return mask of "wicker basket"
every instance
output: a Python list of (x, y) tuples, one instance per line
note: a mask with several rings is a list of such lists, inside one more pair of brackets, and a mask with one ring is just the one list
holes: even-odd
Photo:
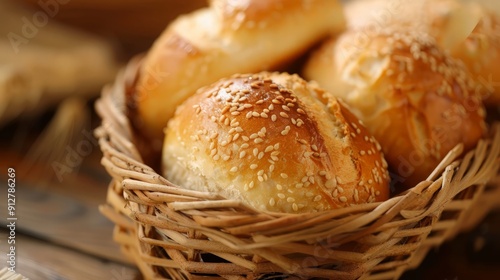
[(123, 112), (124, 104), (120, 97), (134, 85), (140, 60), (131, 61), (114, 85), (105, 89), (96, 104), (97, 111), (103, 119), (102, 124), (96, 131), (103, 154), (102, 163), (112, 177), (107, 197), (107, 204), (101, 207), (101, 212), (116, 224), (114, 238), (147, 279), (297, 279), (301, 278), (332, 279), (396, 279), (405, 271), (419, 265), (428, 251), (464, 230), (472, 228), (496, 205), (500, 204), (500, 181), (497, 174), (500, 160), (500, 125), (493, 125), (490, 138), (480, 142), (474, 150), (462, 156), (460, 145), (453, 149), (427, 179), (405, 193), (381, 203), (374, 203), (317, 213), (303, 214), (290, 214), (262, 212), (232, 200), (227, 200), (214, 194), (187, 190), (172, 184), (143, 163), (131, 140), (131, 130), (127, 119)]

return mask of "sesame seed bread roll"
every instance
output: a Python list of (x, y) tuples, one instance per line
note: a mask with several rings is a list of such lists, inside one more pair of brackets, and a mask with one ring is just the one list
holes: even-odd
[(251, 73), (275, 68), (296, 58), (321, 39), (344, 28), (343, 12), (338, 0), (211, 0), (210, 6), (180, 17), (169, 25), (156, 41), (145, 58), (140, 73), (136, 89), (128, 98), (129, 112), (137, 130), (144, 135), (148, 146), (159, 144), (159, 152), (163, 138), (163, 129), (179, 104), (201, 87), (214, 82), (221, 78), (237, 73)]
[(383, 28), (388, 25), (397, 24), (400, 28), (417, 29), (433, 36), (440, 47), (449, 52), (451, 56), (456, 58), (463, 62), (472, 75), (480, 84), (480, 91), (487, 106), (500, 106), (500, 72), (497, 67), (500, 63), (500, 13), (500, 4), (496, 1), (471, 1), (449, 0), (424, 0), (403, 2), (399, 0), (357, 0), (348, 2), (345, 7), (346, 24), (349, 29), (364, 29)]
[(466, 150), (470, 150), (485, 133), (485, 113), (480, 96), (475, 90), (477, 86), (472, 80), (463, 66), (436, 46), (433, 38), (410, 30), (406, 31), (387, 28), (381, 30), (347, 31), (339, 37), (326, 43), (311, 56), (304, 69), (304, 77), (317, 81), (323, 88), (344, 100), (351, 107), (354, 114), (363, 121), (369, 130), (380, 143), (391, 170), (397, 177), (392, 183), (399, 185), (400, 190), (412, 187), (426, 178), (449, 151), (459, 143), (463, 143)]
[(382, 201), (388, 198), (389, 193), (387, 165), (380, 150), (380, 146), (356, 117), (341, 103), (314, 85), (308, 83), (296, 75), (263, 72), (250, 75), (234, 75), (201, 89), (180, 106), (168, 124), (163, 150), (163, 172), (165, 177), (174, 183), (187, 188), (218, 193), (229, 199), (239, 199), (260, 210), (297, 213), (320, 211), (369, 202)]

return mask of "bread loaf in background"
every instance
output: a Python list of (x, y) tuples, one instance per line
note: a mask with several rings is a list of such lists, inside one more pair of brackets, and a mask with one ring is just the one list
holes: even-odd
[(221, 78), (237, 73), (249, 73), (272, 69), (286, 62), (292, 61), (321, 39), (344, 28), (343, 9), (336, 0), (250, 0), (246, 1), (212, 0), (209, 7), (181, 16), (171, 23), (159, 37), (145, 57), (140, 72), (136, 88), (128, 98), (129, 114), (134, 126), (143, 139), (143, 153), (151, 149), (153, 154), (160, 153), (163, 136), (163, 129), (179, 104), (201, 87), (216, 81)]
[(436, 45), (434, 39), (425, 33), (420, 33), (414, 30), (388, 26), (380, 29), (349, 30), (338, 37), (329, 41), (313, 54), (304, 69), (304, 74), (307, 79), (315, 80), (328, 91), (345, 100), (379, 142), (395, 178), (395, 183), (399, 183), (400, 189), (413, 187), (419, 182), (425, 179), (449, 151), (458, 144), (463, 143), (466, 151), (473, 148), (486, 131), (485, 113), (477, 87), (462, 64), (449, 56)]
[(234, 75), (203, 88), (179, 106), (174, 117), (169, 121), (163, 148), (163, 174), (168, 180), (183, 187), (220, 194), (229, 199), (239, 199), (260, 210), (296, 213), (312, 212), (344, 207), (354, 204), (386, 200), (389, 196), (389, 177), (386, 164), (378, 143), (355, 116), (340, 102), (313, 84), (308, 83), (296, 75), (263, 72), (258, 74)]
[(390, 0), (357, 0), (347, 2), (345, 6), (346, 16), (346, 23), (349, 29), (382, 29), (389, 24), (400, 28), (424, 32), (434, 37), (439, 47), (449, 52), (451, 56), (462, 61), (480, 86), (479, 90), (483, 96), (485, 105), (489, 107), (500, 106), (500, 72), (497, 67), (500, 63), (500, 2), (484, 0), (479, 1), (443, 0), (422, 0), (412, 1)]

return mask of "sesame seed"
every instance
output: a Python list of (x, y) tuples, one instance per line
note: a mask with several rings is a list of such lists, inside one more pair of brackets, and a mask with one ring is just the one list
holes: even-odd
[(288, 178), (288, 175), (285, 173), (281, 173), (280, 176), (284, 179)]
[[(242, 139), (246, 142), (250, 140), (249, 137), (245, 136), (242, 136)], [(242, 147), (244, 145), (243, 143)]]
[(283, 191), (283, 187), (279, 184), (278, 185), (277, 183), (276, 188), (281, 191), (282, 189)]
[(312, 197), (315, 195), (311, 192), (307, 192), (306, 195), (306, 197)]
[(261, 138), (257, 138), (253, 141), (257, 144), (262, 143), (264, 140)]
[(341, 194), (342, 192), (343, 194), (344, 190), (342, 187), (338, 186), (337, 188)]
[(297, 141), (302, 144), (305, 145), (307, 145), (307, 141), (303, 139), (298, 139)]
[(265, 103), (264, 102), (266, 101), (262, 100), (259, 100), (254, 103), (258, 105)]
[(261, 182), (265, 181), (264, 180), (264, 177), (262, 176), (258, 176), (258, 180)]
[[(274, 149), (277, 150), (279, 149), (280, 145), (281, 144), (277, 143), (274, 145)], [(278, 151), (277, 153), (279, 153)]]
[(259, 158), (257, 159), (262, 159), (264, 156), (264, 152), (260, 152), (257, 157)]
[(246, 155), (246, 151), (241, 151), (239, 155), (240, 160), (241, 159), (245, 157)]
[(277, 117), (274, 113), (271, 117), (271, 119), (274, 123), (277, 119)]
[(230, 157), (229, 155), (225, 155), (224, 157), (223, 155), (223, 160), (226, 161), (227, 161), (231, 158)]
[(252, 114), (253, 117), (258, 117), (261, 115), (257, 112), (253, 111)]
[(257, 173), (257, 175), (262, 176), (264, 174), (264, 170), (259, 170)]
[(260, 113), (260, 117), (264, 118), (268, 118), (268, 116), (265, 112), (261, 112), (263, 113)]
[(262, 85), (258, 82), (252, 82), (251, 85), (251, 87), (256, 89), (260, 87), (258, 86)]
[(286, 111), (290, 111), (290, 108), (288, 106), (284, 105), (282, 105), (282, 109)]
[(277, 196), (281, 199), (285, 199), (286, 195), (285, 197), (285, 194), (281, 193), (278, 193)]
[(325, 187), (330, 188), (335, 188), (333, 187), (337, 186), (337, 182), (333, 179), (328, 179), (327, 177), (327, 180), (325, 184)]
[(315, 182), (315, 180), (313, 176), (310, 176), (308, 179), (311, 184), (314, 184)]
[(299, 183), (295, 184), (295, 187), (298, 188), (302, 188), (303, 186), (303, 184), (302, 183)]
[(295, 199), (291, 197), (288, 197), (287, 200), (287, 202), (291, 203), (295, 202)]
[(272, 172), (274, 171), (275, 167), (274, 163), (273, 165), (272, 163), (269, 167), (269, 171)]
[(217, 149), (215, 148), (211, 150), (210, 156), (212, 157), (217, 153)]
[(256, 157), (258, 154), (258, 148), (254, 148), (253, 151), (253, 155)]
[(280, 112), (280, 116), (285, 118), (289, 118), (289, 115), (284, 112)]
[(254, 187), (254, 181), (252, 181), (249, 183), (249, 187), (252, 188)]
[(215, 160), (216, 161), (220, 159), (220, 155), (217, 154), (212, 157), (214, 161)]
[(274, 150), (274, 149), (273, 145), (269, 145), (271, 146), (266, 147), (265, 151), (266, 153)]
[(322, 198), (322, 196), (320, 195), (318, 195), (314, 197), (313, 201), (316, 202), (320, 201)]
[(246, 116), (244, 116), (248, 119), (250, 119), (252, 116), (252, 112), (247, 112)]
[(300, 114), (305, 114), (305, 111), (303, 109), (299, 108), (298, 107), (296, 111)]
[(237, 119), (233, 119), (230, 123), (231, 128), (232, 127), (236, 127), (240, 125), (241, 124), (237, 121), (235, 120)]
[(347, 198), (345, 196), (341, 196), (340, 198), (339, 196), (339, 200), (344, 203), (347, 202)]
[(318, 147), (315, 145), (311, 145), (312, 150), (313, 150), (317, 152), (318, 151)]
[(295, 203), (292, 204), (292, 208), (294, 211), (298, 211), (298, 205)]
[(229, 171), (234, 173), (238, 171), (238, 169), (235, 165), (235, 167), (233, 167), (230, 169), (231, 170)]
[(229, 112), (227, 111), (231, 108), (230, 105), (227, 105), (222, 109), (221, 114), (225, 114), (227, 112)]
[(237, 139), (241, 136), (239, 135), (241, 134), (237, 133), (233, 136), (232, 141), (238, 140)]
[(250, 169), (254, 170), (255, 169), (259, 166), (256, 164), (251, 164), (250, 167)]
[(274, 198), (270, 198), (269, 203), (270, 206), (274, 206), (275, 204), (275, 199)]
[[(249, 146), (249, 144), (248, 143), (244, 143), (239, 147), (243, 149), (250, 147)], [(244, 135), (242, 138), (245, 137)]]

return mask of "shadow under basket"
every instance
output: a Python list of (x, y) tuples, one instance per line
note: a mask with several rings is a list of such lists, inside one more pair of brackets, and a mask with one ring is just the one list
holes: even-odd
[(493, 124), (488, 138), (479, 142), (474, 150), (463, 156), (461, 145), (452, 150), (427, 179), (404, 193), (383, 202), (360, 205), (317, 213), (293, 214), (263, 212), (247, 206), (238, 201), (225, 199), (213, 194), (188, 190), (171, 183), (141, 161), (140, 155), (132, 142), (132, 132), (124, 112), (123, 93), (132, 88), (136, 80), (139, 61), (134, 59), (119, 76), (114, 85), (104, 89), (101, 97), (95, 105), (103, 124), (95, 131), (103, 154), (102, 163), (112, 178), (107, 195), (107, 204), (101, 206), (100, 211), (115, 223), (114, 238), (121, 246), (122, 250), (140, 270), (146, 279), (397, 279), (407, 270), (417, 267), (430, 249), (438, 246), (461, 232), (472, 228), (490, 211), (500, 203), (500, 177), (498, 173), (500, 158), (500, 124)]

